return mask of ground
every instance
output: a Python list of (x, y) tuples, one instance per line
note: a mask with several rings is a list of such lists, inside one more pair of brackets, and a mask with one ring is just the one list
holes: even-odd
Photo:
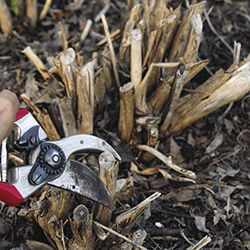
[[(137, 150), (126, 145), (120, 145), (118, 149), (125, 160), (121, 163), (119, 177), (134, 175), (134, 186), (133, 193), (129, 199), (121, 201), (120, 207), (127, 203), (133, 207), (154, 192), (158, 191), (162, 193), (161, 197), (153, 202), (150, 209), (151, 215), (146, 221), (142, 219), (134, 228), (143, 228), (148, 234), (144, 246), (150, 249), (187, 249), (192, 243), (196, 243), (206, 235), (211, 236), (211, 242), (206, 246), (210, 249), (246, 249), (250, 247), (249, 228), (249, 148), (250, 134), (249, 130), (250, 96), (248, 95), (241, 100), (229, 106), (223, 107), (193, 124), (187, 128), (161, 142), (159, 150), (167, 155), (171, 154), (177, 163), (194, 171), (198, 177), (197, 183), (192, 185), (181, 182), (165, 180), (160, 174), (141, 176), (130, 172), (130, 160), (136, 158)], [(102, 7), (101, 1), (89, 1), (84, 4), (84, 9), (71, 13), (65, 10), (68, 1), (53, 1), (52, 8), (59, 9), (57, 13), (41, 22), (32, 31), (24, 17), (15, 16), (12, 9), (14, 29), (13, 34), (7, 36), (0, 33), (0, 90), (6, 88), (15, 92), (18, 96), (25, 92), (25, 85), (32, 72), (37, 82), (42, 82), (42, 78), (31, 63), (21, 51), (28, 45), (35, 49), (40, 58), (44, 60), (48, 55), (55, 56), (61, 51), (55, 32), (58, 28), (57, 21), (62, 20), (69, 25), (69, 40), (72, 47), (80, 35), (79, 24), (83, 25), (87, 18), (94, 18)], [(216, 0), (208, 2), (207, 11), (212, 10), (209, 16), (217, 35), (212, 30), (204, 19), (204, 33), (199, 55), (201, 59), (210, 59), (211, 63), (190, 84), (187, 88), (191, 88), (197, 86), (220, 68), (226, 69), (232, 64), (232, 53), (220, 38), (224, 38), (229, 47), (233, 48), (234, 41), (241, 42), (241, 60), (248, 55), (250, 46), (250, 13), (248, 1)], [(0, 249), (26, 249), (24, 242), (28, 239), (48, 243), (37, 225), (20, 215), (20, 208), (9, 208), (1, 203), (0, 208)], [(117, 113), (119, 107), (115, 90), (109, 92), (111, 103), (98, 106), (96, 110), (95, 125), (95, 134), (105, 137), (112, 142), (112, 133), (117, 133)], [(106, 16), (110, 30), (123, 29), (126, 18), (126, 1), (111, 1), (112, 5)], [(93, 51), (99, 50), (94, 36), (89, 36), (85, 42), (83, 48), (79, 51), (87, 60)], [(142, 169), (148, 167), (163, 165), (159, 160), (154, 159), (150, 162), (150, 166), (140, 165)], [(92, 29), (97, 33), (104, 34), (100, 22), (95, 24)], [(210, 153), (208, 148), (214, 139), (220, 144)], [(186, 1), (168, 1), (171, 6), (175, 7), (180, 3)], [(117, 53), (119, 41), (115, 41), (114, 46)], [(107, 116), (109, 120), (100, 127), (100, 122), (105, 120)], [(41, 9), (43, 1), (38, 1)]]

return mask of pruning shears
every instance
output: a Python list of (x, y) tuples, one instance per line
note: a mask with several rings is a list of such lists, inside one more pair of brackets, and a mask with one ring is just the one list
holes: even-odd
[[(105, 141), (95, 136), (83, 134), (70, 136), (56, 141), (47, 141), (47, 136), (45, 132), (29, 111), (26, 109), (19, 109), (16, 116), (16, 120), (11, 134), (8, 138), (4, 140), (2, 144), (0, 164), (1, 168), (0, 195), (0, 200), (12, 206), (16, 206), (28, 198), (36, 191), (47, 184), (79, 194), (105, 206), (111, 208), (111, 199), (108, 191), (104, 184), (94, 172), (87, 166), (77, 161), (69, 159), (71, 155), (77, 152), (100, 152), (107, 151), (111, 152), (116, 159), (120, 160), (119, 154)], [(8, 155), (11, 150), (22, 151), (25, 156), (24, 164), (19, 166), (10, 166)]]

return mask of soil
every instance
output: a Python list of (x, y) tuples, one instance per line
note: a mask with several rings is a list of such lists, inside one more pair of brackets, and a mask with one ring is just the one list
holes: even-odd
[[(250, 151), (248, 146), (250, 141), (249, 119), (250, 113), (250, 94), (229, 106), (223, 107), (178, 133), (160, 142), (159, 150), (167, 155), (171, 154), (176, 164), (186, 167), (195, 172), (198, 177), (197, 184), (167, 180), (162, 177), (159, 173), (145, 176), (138, 175), (130, 171), (130, 162), (135, 159), (138, 153), (136, 149), (128, 145), (121, 144), (116, 147), (123, 159), (120, 168), (119, 177), (126, 177), (130, 175), (134, 176), (134, 186), (132, 194), (119, 202), (119, 206), (135, 206), (151, 194), (158, 191), (163, 195), (152, 203), (150, 209), (151, 216), (147, 220), (141, 219), (133, 229), (142, 228), (148, 233), (144, 245), (147, 249), (186, 249), (207, 235), (212, 238), (206, 249), (250, 249), (249, 224), (249, 163)], [(13, 19), (14, 33), (8, 36), (0, 33), (0, 90), (7, 88), (13, 91), (19, 96), (26, 91), (27, 80), (35, 78), (36, 82), (44, 82), (35, 68), (22, 52), (26, 46), (30, 46), (34, 49), (41, 60), (45, 62), (47, 57), (58, 55), (61, 51), (56, 32), (60, 20), (68, 27), (69, 33), (68, 41), (70, 46), (74, 47), (79, 39), (81, 33), (81, 29), (89, 18), (93, 19), (102, 8), (102, 1), (86, 1), (81, 9), (73, 12), (67, 10), (68, 1), (58, 1), (54, 0), (51, 7), (56, 10), (53, 15), (49, 15), (42, 21), (38, 23), (36, 28), (31, 29), (24, 15), (19, 16), (10, 8)], [(209, 17), (217, 33), (215, 35), (204, 18), (204, 32), (199, 54), (200, 59), (210, 59), (211, 63), (188, 84), (187, 88), (193, 89), (221, 68), (226, 69), (232, 64), (232, 54), (218, 36), (223, 37), (229, 46), (233, 49), (234, 41), (241, 42), (241, 60), (249, 54), (250, 48), (250, 3), (246, 0), (215, 0), (208, 2), (207, 11), (211, 10)], [(28, 249), (26, 241), (33, 240), (49, 244), (42, 231), (33, 221), (29, 221), (22, 213), (26, 205), (21, 205), (15, 208), (6, 206), (2, 203), (0, 207), (0, 249)], [(110, 103), (103, 103), (96, 107), (95, 116), (95, 135), (103, 137), (112, 144), (117, 132), (117, 124), (119, 109), (118, 92), (112, 88), (108, 94)], [(106, 16), (111, 31), (119, 28), (123, 30), (127, 15), (126, 1), (111, 1), (111, 7)], [(97, 38), (89, 35), (78, 53), (84, 56), (84, 61), (88, 61), (93, 51), (97, 51), (101, 48), (96, 46)], [(163, 165), (159, 160), (154, 159), (149, 163), (140, 162), (139, 167), (143, 169)], [(100, 34), (104, 34), (101, 22), (93, 23), (92, 30)], [(185, 7), (185, 1), (173, 0), (168, 3), (175, 8), (181, 2)], [(126, 72), (119, 72), (122, 84), (127, 82)], [(211, 153), (208, 148), (214, 145), (214, 141), (219, 143)], [(118, 39), (114, 43), (116, 54), (120, 43)], [(37, 1), (41, 10), (44, 1)]]

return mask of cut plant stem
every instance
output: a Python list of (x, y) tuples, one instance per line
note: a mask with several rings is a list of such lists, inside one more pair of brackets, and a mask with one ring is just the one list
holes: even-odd
[(175, 76), (175, 77), (167, 103), (166, 108), (166, 110), (163, 110), (163, 118), (165, 115), (165, 118), (161, 126), (160, 131), (163, 134), (165, 134), (171, 122), (173, 116), (182, 91), (187, 74), (185, 67), (183, 64), (180, 64), (177, 69)]
[(39, 19), (40, 20), (44, 19), (47, 14), (52, 2), (52, 0), (46, 0), (46, 1), (40, 14)]
[(55, 103), (57, 107), (59, 112), (58, 114), (60, 118), (62, 125), (63, 130), (64, 132), (64, 136), (66, 137), (68, 136), (77, 134), (76, 127), (76, 123), (75, 118), (73, 114), (72, 107), (72, 99), (68, 97), (63, 97), (65, 98), (56, 98)]
[(183, 129), (202, 117), (206, 116), (217, 109), (232, 102), (234, 102), (240, 99), (250, 91), (250, 80), (249, 76), (250, 72), (250, 56), (248, 56), (247, 60), (238, 66), (234, 64), (226, 71), (222, 70), (222, 69), (218, 71), (204, 83), (197, 88), (195, 93), (191, 93), (183, 97), (181, 97), (175, 111), (171, 124), (169, 128), (169, 133), (177, 132)]
[(74, 98), (75, 96), (75, 83), (76, 73), (77, 67), (76, 56), (75, 52), (73, 48), (69, 48), (60, 53), (58, 57), (59, 60), (55, 63), (57, 67), (58, 73), (63, 81), (66, 89), (67, 96), (70, 97)]
[(202, 248), (206, 245), (211, 242), (211, 238), (208, 236), (203, 237), (198, 243), (197, 243), (189, 248), (189, 250), (198, 250)]
[[(111, 33), (110, 36), (112, 40), (112, 41), (118, 37), (120, 36), (121, 32), (121, 30), (119, 29), (117, 29)], [(100, 46), (106, 43), (107, 42), (107, 38), (106, 37), (104, 38), (99, 42), (95, 45)]]
[(174, 68), (178, 66), (180, 64), (178, 63), (175, 62), (171, 63), (153, 63), (151, 64), (149, 69), (143, 79), (139, 85), (138, 84), (137, 90), (135, 93), (135, 101), (136, 113), (142, 115), (148, 115), (151, 113), (150, 108), (147, 102), (146, 97), (148, 86), (150, 83), (150, 76), (152, 72), (154, 67)]
[[(112, 203), (113, 208), (115, 206), (115, 202), (113, 198), (114, 198), (116, 190), (116, 185), (118, 172), (119, 166), (118, 168), (118, 163), (113, 154), (107, 151), (100, 154), (99, 159), (99, 163), (100, 167), (99, 176), (107, 188), (110, 194), (112, 201), (113, 205)], [(108, 208), (101, 205), (100, 205), (98, 209), (98, 214), (96, 215), (96, 219), (100, 222), (105, 225), (109, 225), (111, 218), (112, 214), (112, 210)]]
[(131, 229), (137, 220), (138, 218), (143, 212), (148, 205), (154, 200), (161, 196), (161, 194), (162, 193), (156, 192), (144, 200), (136, 206), (123, 213), (116, 217), (115, 224), (112, 226), (118, 228), (118, 231), (121, 233), (126, 235)]
[(32, 47), (27, 46), (29, 47), (27, 47), (22, 51), (32, 62), (36, 67), (37, 69), (40, 73), (44, 79), (45, 80), (46, 80), (51, 77), (50, 76), (48, 72), (48, 70), (41, 60), (39, 58), (33, 51), (31, 48)]
[(26, 16), (28, 17), (30, 24), (32, 28), (35, 28), (37, 23), (37, 0), (26, 0)]
[(94, 67), (96, 63), (96, 59), (93, 59), (93, 60), (83, 66), (81, 70), (77, 72), (76, 85), (77, 103), (78, 113), (77, 111), (78, 116), (77, 118), (79, 131), (80, 133), (91, 134), (93, 133), (93, 129), (94, 109)]
[(71, 242), (71, 247), (68, 248), (72, 249), (87, 249), (91, 250), (94, 249), (95, 241), (92, 228), (93, 220), (93, 215), (89, 213), (89, 212), (86, 206), (82, 204), (80, 204), (74, 209), (73, 213), (73, 217), (74, 218), (70, 219), (70, 224), (72, 232), (74, 236), (73, 238), (73, 242)]
[(92, 20), (88, 19), (84, 28), (81, 34), (80, 40), (82, 44), (84, 42), (91, 28), (93, 23)]
[(137, 88), (139, 85), (141, 81), (142, 77), (142, 37), (141, 30), (139, 29), (135, 29), (131, 31), (131, 80), (134, 85), (135, 91), (136, 93)]
[(136, 24), (139, 22), (141, 15), (142, 8), (140, 7), (143, 5), (139, 4), (137, 4), (133, 6), (129, 14), (129, 18), (127, 22), (126, 23), (123, 33), (123, 35), (119, 50), (119, 59), (124, 62), (128, 65), (130, 65), (130, 57), (129, 48), (131, 43), (130, 39), (131, 33), (132, 30), (136, 28)]
[(60, 31), (58, 33), (59, 40), (61, 45), (62, 49), (65, 50), (68, 48), (67, 36), (64, 28), (61, 21), (58, 23)]
[(42, 127), (45, 131), (48, 137), (48, 139), (53, 141), (61, 139), (49, 115), (47, 110), (44, 108), (41, 112), (40, 110), (34, 103), (26, 94), (22, 94), (21, 97), (26, 103), (33, 111), (33, 114), (36, 118)]
[[(165, 104), (168, 99), (171, 89), (172, 84), (176, 76), (172, 75), (161, 83), (161, 84), (153, 93), (150, 97), (149, 99), (153, 109), (154, 113), (154, 114), (158, 115), (161, 114), (162, 109), (165, 105)], [(184, 84), (185, 85), (206, 66), (209, 62), (209, 60), (199, 61), (201, 62), (190, 63), (185, 65), (186, 71), (187, 71), (187, 75), (185, 79)]]
[(111, 58), (113, 66), (114, 73), (116, 84), (118, 89), (120, 88), (120, 84), (119, 77), (117, 69), (117, 61), (116, 59), (114, 50), (108, 26), (105, 15), (102, 15), (101, 17), (105, 34), (107, 39), (108, 44), (111, 56)]
[(129, 142), (134, 126), (134, 82), (130, 82), (120, 87), (120, 109), (119, 118), (118, 131), (122, 140), (127, 143)]
[(172, 162), (172, 160), (171, 156), (167, 157), (163, 154), (157, 150), (147, 145), (137, 145), (137, 147), (139, 150), (143, 150), (147, 152), (149, 152), (166, 164), (167, 166), (175, 171), (180, 173), (192, 179), (196, 179), (196, 174), (193, 172), (189, 170), (184, 169), (176, 165)]
[(98, 226), (117, 236), (126, 241), (139, 248), (139, 249), (146, 250), (148, 249), (144, 247), (139, 245), (128, 238), (119, 233), (112, 229), (103, 225), (98, 222), (95, 221), (94, 223)]
[(12, 31), (12, 21), (10, 13), (6, 4), (5, 0), (0, 0), (0, 25), (2, 32), (6, 34), (10, 34)]

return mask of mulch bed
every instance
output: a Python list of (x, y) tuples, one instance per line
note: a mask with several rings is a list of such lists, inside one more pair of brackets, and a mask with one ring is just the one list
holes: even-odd
[[(209, 249), (246, 249), (250, 247), (249, 228), (249, 146), (250, 139), (249, 122), (250, 108), (249, 95), (229, 106), (223, 107), (194, 123), (185, 129), (161, 141), (158, 149), (166, 155), (172, 155), (174, 162), (195, 172), (197, 176), (197, 182), (193, 184), (165, 179), (160, 173), (155, 174), (141, 175), (134, 173), (130, 168), (130, 163), (138, 154), (138, 150), (127, 144), (117, 143), (117, 128), (119, 108), (118, 94), (114, 87), (107, 94), (107, 98), (96, 107), (94, 123), (94, 134), (105, 139), (115, 146), (123, 159), (120, 165), (119, 178), (133, 176), (134, 185), (129, 195), (120, 200), (118, 205), (121, 209), (127, 206), (132, 207), (138, 204), (151, 194), (158, 191), (163, 194), (150, 205), (150, 215), (147, 220), (143, 217), (135, 224), (133, 231), (142, 228), (148, 233), (143, 246), (149, 249), (186, 249), (207, 235), (211, 238), (211, 242), (205, 246)], [(26, 18), (13, 15), (14, 33), (8, 36), (0, 33), (0, 90), (6, 88), (12, 90), (19, 96), (26, 92), (27, 81), (44, 82), (37, 70), (21, 51), (27, 46), (31, 46), (42, 61), (46, 61), (47, 55), (56, 56), (62, 51), (56, 34), (59, 19), (68, 25), (69, 35), (68, 40), (71, 47), (75, 47), (81, 33), (81, 29), (85, 24), (87, 19), (93, 19), (103, 7), (100, 1), (86, 1), (81, 9), (74, 11), (67, 10), (68, 1), (53, 1), (51, 8), (55, 10), (53, 15), (49, 15), (32, 30), (29, 26)], [(250, 11), (248, 1), (221, 0), (208, 2), (207, 10), (213, 7), (209, 16), (215, 30), (228, 44), (232, 48), (235, 40), (241, 43), (241, 59), (245, 58), (250, 50)], [(21, 205), (15, 208), (6, 206), (2, 203), (0, 207), (0, 249), (29, 249), (29, 239), (49, 244), (42, 231), (37, 224), (22, 215), (25, 205)], [(210, 59), (210, 64), (196, 76), (187, 87), (194, 88), (203, 82), (220, 68), (227, 69), (232, 63), (232, 54), (204, 20), (203, 42), (201, 43), (199, 55), (200, 59)], [(111, 6), (106, 16), (110, 31), (118, 29), (123, 30), (127, 15), (126, 1), (111, 1)], [(101, 21), (93, 24), (91, 30), (100, 36), (89, 34), (83, 45), (77, 52), (84, 56), (85, 61), (91, 58), (92, 53), (102, 48), (95, 45), (104, 35)], [(149, 162), (140, 161), (140, 170), (151, 167), (164, 167), (161, 161), (154, 158)], [(219, 140), (219, 145), (211, 153), (208, 148), (213, 140)], [(119, 72), (121, 83), (127, 83), (127, 72)], [(120, 38), (113, 42), (115, 52), (118, 53)], [(174, 8), (185, 1), (168, 1)], [(44, 1), (38, 1), (41, 9)]]

